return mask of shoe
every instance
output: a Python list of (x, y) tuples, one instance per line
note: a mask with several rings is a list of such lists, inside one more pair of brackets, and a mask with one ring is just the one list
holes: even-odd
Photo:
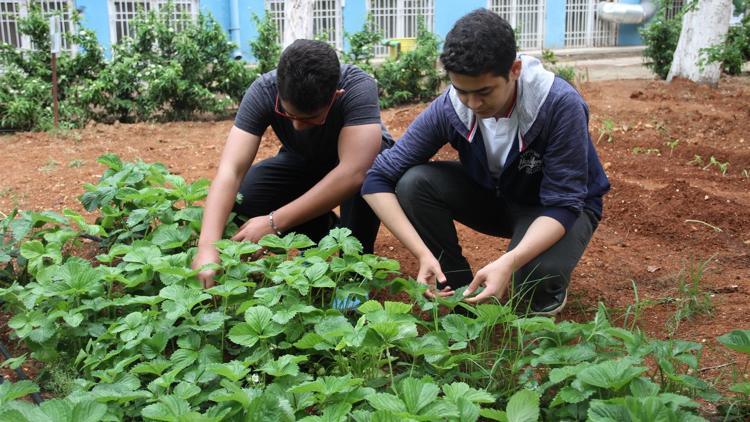
[(565, 306), (567, 301), (568, 291), (566, 288), (564, 291), (551, 297), (546, 297), (544, 301), (538, 299), (541, 299), (536, 296), (532, 302), (530, 308), (529, 315), (540, 316), (554, 316), (561, 312)]

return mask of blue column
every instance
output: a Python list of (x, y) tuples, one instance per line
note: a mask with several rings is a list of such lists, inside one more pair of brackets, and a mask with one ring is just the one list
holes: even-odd
[(552, 49), (563, 48), (565, 45), (565, 0), (547, 0), (545, 15), (545, 26), (543, 47), (547, 49)]
[(366, 2), (367, 0), (343, 0), (344, 6), (342, 12), (343, 27), (344, 33), (344, 50), (348, 50), (350, 46), (346, 35), (361, 31), (365, 23), (367, 13)]
[(96, 0), (76, 0), (76, 7), (83, 12), (81, 24), (84, 28), (90, 29), (94, 31), (99, 43), (104, 49), (105, 57), (110, 58), (112, 41), (110, 35), (109, 19), (108, 6), (106, 1)]
[(479, 8), (486, 8), (488, 4), (486, 0), (465, 0), (461, 1), (449, 0), (435, 0), (435, 16), (434, 31), (440, 38), (444, 40), (447, 34), (459, 18), (472, 11)]
[[(618, 46), (623, 46), (642, 45), (642, 40), (639, 31), (643, 24), (619, 24), (618, 41)], [(631, 4), (641, 4), (640, 0), (619, 0), (620, 3)]]

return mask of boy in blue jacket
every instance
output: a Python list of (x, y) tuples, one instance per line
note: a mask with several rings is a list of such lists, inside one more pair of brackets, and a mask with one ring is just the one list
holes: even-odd
[[(545, 69), (536, 58), (516, 55), (516, 43), (511, 25), (494, 13), (480, 8), (461, 18), (447, 35), (440, 59), (451, 81), (451, 86), (417, 117), (394, 147), (379, 154), (369, 171), (362, 188), (362, 194), (381, 220), (419, 261), (417, 280), (428, 285), (427, 295), (451, 296), (456, 288), (469, 285), (464, 294), (468, 303), (480, 303), (493, 298), (502, 299), (512, 281), (532, 313), (549, 315), (559, 312), (565, 304), (571, 272), (581, 257), (602, 215), (602, 197), (609, 189), (609, 183), (594, 148), (588, 129), (588, 107), (577, 91), (565, 81)], [(511, 239), (508, 251), (473, 274), (458, 242), (454, 219), (482, 233)], [(458, 151), (459, 161), (429, 161), (447, 141)]]

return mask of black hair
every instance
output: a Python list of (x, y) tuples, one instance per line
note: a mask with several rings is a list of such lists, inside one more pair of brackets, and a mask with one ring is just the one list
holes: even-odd
[(476, 9), (458, 20), (447, 35), (440, 59), (446, 71), (463, 75), (476, 76), (487, 73), (508, 78), (511, 67), (516, 58), (516, 45), (515, 36), (512, 28), (508, 22), (497, 14), (486, 9)]
[(295, 108), (304, 113), (315, 112), (328, 105), (336, 90), (340, 75), (340, 62), (334, 49), (324, 42), (312, 40), (300, 39), (295, 41), (285, 49), (281, 55), (277, 69), (277, 79), (278, 91), (280, 98), (292, 104)]

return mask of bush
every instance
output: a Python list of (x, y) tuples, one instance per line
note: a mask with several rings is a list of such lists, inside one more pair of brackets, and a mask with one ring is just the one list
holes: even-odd
[(349, 41), (349, 51), (344, 53), (344, 61), (356, 65), (368, 73), (374, 75), (374, 68), (370, 62), (375, 56), (374, 50), (376, 45), (382, 40), (382, 34), (372, 29), (374, 27), (372, 15), (368, 15), (365, 23), (361, 31), (346, 35)]
[(657, 13), (649, 24), (640, 30), (641, 35), (646, 46), (643, 56), (649, 60), (644, 64), (651, 69), (662, 79), (666, 79), (670, 69), (676, 47), (679, 40), (682, 24), (682, 16), (688, 8), (686, 5), (674, 18), (670, 19), (666, 18), (666, 3), (660, 0)]
[(427, 30), (421, 18), (419, 24), (415, 50), (403, 53), (396, 59), (388, 59), (380, 67), (375, 70), (375, 75), (379, 86), (381, 107), (385, 108), (404, 103), (430, 100), (434, 97), (441, 82), (441, 78), (436, 67), (436, 62), (439, 54), (438, 47), (440, 42), (436, 35)]
[(554, 73), (571, 84), (575, 84), (576, 72), (573, 66), (558, 65), (558, 60), (554, 52), (548, 49), (543, 49), (541, 60), (546, 69)]
[(724, 43), (701, 50), (704, 55), (701, 59), (701, 65), (718, 62), (721, 63), (722, 71), (731, 75), (737, 75), (741, 73), (743, 64), (750, 60), (750, 15), (746, 14), (742, 21), (741, 25), (730, 27)]
[[(18, 20), (19, 33), (30, 37), (35, 49), (31, 51), (21, 51), (8, 44), (0, 44), (0, 66), (3, 70), (0, 74), (0, 127), (23, 130), (47, 130), (53, 127), (50, 39), (49, 41), (47, 19), (37, 3), (32, 3), (26, 16)], [(82, 90), (96, 79), (105, 64), (102, 50), (93, 32), (87, 29), (81, 29), (76, 33), (65, 34), (68, 42), (79, 46), (79, 52), (73, 55), (68, 52), (60, 52), (57, 63), (59, 111), (61, 126), (66, 127), (73, 127), (85, 124), (89, 117), (88, 109), (81, 97)], [(72, 18), (75, 26), (80, 28), (80, 17), (74, 12)]]
[(178, 22), (182, 28), (177, 32), (172, 3), (168, 3), (159, 10), (139, 14), (133, 22), (134, 36), (114, 46), (113, 59), (85, 95), (89, 104), (97, 109), (97, 119), (128, 122), (158, 118), (170, 120), (191, 118), (199, 113), (222, 113), (229, 104), (240, 101), (245, 90), (255, 76), (242, 62), (231, 59), (230, 54), (236, 46), (227, 39), (222, 27), (212, 18), (201, 14), (195, 23)]
[(261, 74), (272, 70), (277, 67), (281, 52), (281, 48), (278, 42), (278, 30), (267, 10), (264, 16), (261, 20), (257, 15), (253, 15), (252, 18), (258, 30), (258, 36), (255, 40), (250, 42), (250, 46), (252, 54), (257, 60), (257, 72)]

